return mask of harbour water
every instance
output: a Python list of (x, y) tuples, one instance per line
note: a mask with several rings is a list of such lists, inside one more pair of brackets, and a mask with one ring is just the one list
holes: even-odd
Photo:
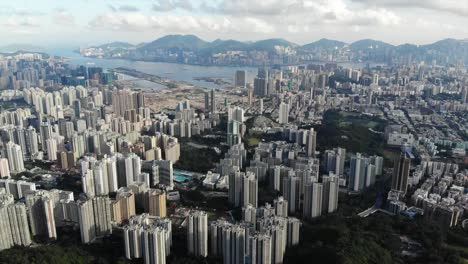
[[(68, 58), (71, 64), (78, 65), (103, 67), (105, 69), (110, 69), (120, 67), (124, 67), (137, 70), (138, 71), (178, 81), (183, 81), (198, 86), (209, 88), (222, 88), (227, 85), (219, 85), (214, 83), (201, 80), (196, 80), (193, 78), (198, 78), (209, 77), (215, 79), (221, 79), (231, 84), (234, 82), (234, 75), (237, 70), (246, 70), (247, 82), (252, 82), (257, 73), (258, 68), (248, 67), (236, 67), (214, 66), (205, 66), (178, 64), (172, 63), (135, 61), (119, 59), (106, 59), (90, 58), (84, 57), (79, 54), (68, 49), (55, 49), (50, 51), (51, 54)], [(156, 89), (165, 87), (157, 84), (153, 85), (147, 81), (138, 80), (134, 82), (143, 88), (152, 88)], [(127, 75), (126, 79), (132, 79)]]
[[(105, 70), (114, 68), (123, 67), (134, 69), (141, 72), (158, 76), (170, 79), (177, 81), (181, 81), (205, 88), (222, 88), (230, 85), (222, 84), (217, 84), (213, 82), (209, 82), (198, 79), (208, 77), (214, 79), (221, 79), (233, 85), (235, 72), (238, 70), (246, 70), (246, 83), (253, 83), (253, 79), (257, 74), (259, 68), (251, 67), (238, 67), (216, 66), (205, 66), (158, 62), (152, 62), (136, 61), (120, 59), (108, 59), (90, 58), (82, 56), (79, 53), (73, 52), (71, 48), (51, 48), (49, 54), (65, 57), (69, 59), (71, 64), (78, 65), (103, 67)], [(158, 89), (165, 88), (164, 86), (144, 80), (135, 80), (134, 85), (141, 88)], [(365, 67), (365, 63), (337, 63), (343, 67), (360, 68)], [(129, 76), (124, 76), (128, 81), (133, 79)], [(374, 63), (372, 66), (378, 65)]]

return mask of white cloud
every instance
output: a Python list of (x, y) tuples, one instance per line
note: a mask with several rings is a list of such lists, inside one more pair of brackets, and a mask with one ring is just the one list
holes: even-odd
[(464, 0), (352, 0), (352, 1), (364, 4), (370, 6), (383, 6), (391, 8), (406, 8), (404, 9), (413, 8), (417, 8), (435, 11), (439, 11), (446, 12), (454, 14), (461, 16), (468, 16), (468, 1)]
[(36, 17), (30, 16), (19, 16), (13, 15), (15, 16), (10, 16), (5, 22), (3, 25), (9, 27), (21, 29), (20, 28), (24, 29), (27, 28), (35, 28), (40, 26), (40, 21)]
[(124, 4), (120, 6), (116, 6), (112, 4), (109, 4), (108, 7), (111, 11), (116, 12), (136, 12), (140, 11), (140, 8), (134, 5)]
[(263, 33), (271, 33), (275, 32), (275, 26), (263, 20), (252, 17), (249, 17), (245, 18), (245, 24), (242, 26), (246, 26), (245, 31), (249, 30), (254, 32)]
[(182, 0), (156, 0), (153, 4), (153, 10), (157, 12), (165, 12), (172, 11), (178, 9), (186, 10), (190, 11), (194, 9), (194, 5), (193, 5), (192, 1)]
[(120, 13), (110, 12), (98, 16), (89, 23), (90, 28), (95, 29), (103, 29), (121, 31), (146, 31), (157, 30), (161, 32), (174, 33), (194, 33), (213, 32), (219, 34), (233, 32), (240, 32), (259, 33), (266, 34), (275, 32), (275, 26), (261, 19), (250, 17), (234, 18), (230, 16), (214, 15), (204, 16), (166, 14), (150, 15), (146, 15), (140, 12), (128, 13)]
[(310, 13), (313, 18), (321, 20), (325, 23), (332, 23), (353, 26), (372, 26), (385, 25), (385, 26), (398, 24), (401, 20), (396, 14), (383, 8), (353, 9), (341, 0), (320, 0), (318, 1), (304, 1), (303, 6), (303, 11)]
[(244, 0), (226, 0), (217, 7), (219, 11), (227, 14), (246, 15), (278, 15), (287, 13), (290, 11), (297, 11), (296, 8), (303, 0), (262, 0), (258, 1)]
[(44, 16), (45, 14), (43, 12), (32, 10), (21, 8), (21, 9), (8, 5), (0, 5), (0, 16), (26, 16), (31, 17)]
[(112, 12), (99, 15), (89, 22), (89, 26), (94, 29), (109, 29), (113, 30), (136, 31), (143, 31), (150, 26), (151, 22), (149, 18), (145, 15), (139, 12), (123, 13), (116, 13)]
[(131, 5), (123, 5), (118, 8), (118, 11), (127, 12), (138, 12), (139, 10), (139, 8), (135, 6)]
[(70, 26), (75, 25), (75, 18), (72, 14), (67, 11), (63, 9), (57, 9), (53, 12), (52, 16), (53, 22), (56, 24), (61, 25), (65, 25)]
[[(36, 32), (45, 39), (52, 39), (56, 36), (74, 35), (78, 32), (85, 32), (84, 41), (104, 42), (110, 39), (135, 42), (140, 41), (150, 41), (156, 37), (168, 34), (195, 34), (206, 39), (226, 38), (244, 40), (255, 40), (269, 38), (284, 38), (299, 43), (307, 43), (324, 37), (348, 41), (364, 38), (375, 38), (396, 44), (404, 42), (425, 43), (447, 37), (465, 38), (468, 33), (468, 0), (241, 0), (86, 0), (87, 7), (85, 11), (75, 9), (80, 5), (60, 3), (65, 9), (58, 10), (50, 4), (54, 0), (48, 0), (43, 5), (37, 5), (36, 0), (23, 0), (0, 5), (0, 32), (4, 38), (15, 36), (13, 32)], [(36, 3), (26, 10), (25, 5), (15, 2)], [(73, 30), (63, 25), (74, 25)]]
[[(400, 18), (394, 13), (383, 8), (359, 9), (352, 9), (342, 0), (265, 0), (261, 1), (241, 0), (226, 0), (218, 5), (211, 6), (213, 13), (204, 13), (200, 9), (207, 6), (208, 2), (202, 2), (197, 5), (189, 1), (175, 0), (158, 0), (153, 6), (157, 13), (149, 14), (142, 12), (111, 12), (99, 15), (89, 23), (91, 28), (132, 31), (156, 30), (169, 33), (179, 33), (214, 32), (219, 34), (234, 33), (243, 33), (247, 35), (258, 34), (265, 36), (279, 34), (283, 32), (296, 33), (302, 33), (309, 32), (310, 26), (331, 25), (341, 25), (367, 27), (378, 26), (392, 26), (400, 23)], [(176, 8), (190, 12), (173, 12)]]

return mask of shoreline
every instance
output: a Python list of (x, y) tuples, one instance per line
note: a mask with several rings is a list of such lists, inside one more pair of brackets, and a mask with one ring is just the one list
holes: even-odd
[[(90, 56), (86, 56), (78, 52), (73, 51), (77, 54), (85, 58), (101, 60), (125, 60), (133, 62), (140, 62), (163, 63), (167, 63), (179, 65), (195, 66), (204, 67), (217, 67), (240, 68), (247, 68), (270, 67), (277, 66), (277, 64), (263, 64), (253, 65), (231, 64), (211, 64), (189, 63), (182, 63), (173, 61), (157, 60), (145, 59), (141, 58), (121, 57), (110, 57)], [(290, 64), (281, 64), (278, 66), (284, 67), (301, 66), (311, 64), (319, 64), (323, 65), (328, 64), (353, 64), (357, 65), (361, 64), (382, 65), (386, 65), (388, 64), (377, 62), (370, 62), (348, 61), (304, 61), (300, 63)]]
[[(129, 76), (137, 79), (132, 80), (128, 81), (135, 81), (142, 80), (154, 83), (160, 85), (164, 86), (157, 90), (168, 89), (172, 89), (181, 88), (189, 86), (191, 87), (203, 89), (208, 89), (208, 88), (196, 85), (185, 81), (175, 80), (170, 78), (164, 77), (159, 76), (154, 74), (150, 74), (134, 69), (126, 67), (119, 67), (113, 68), (107, 71)], [(219, 88), (224, 88), (223, 86)]]

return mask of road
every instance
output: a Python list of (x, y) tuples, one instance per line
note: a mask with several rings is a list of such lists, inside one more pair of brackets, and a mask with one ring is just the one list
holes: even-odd
[(387, 181), (392, 175), (390, 168), (389, 170), (384, 171), (384, 178), (380, 183), (380, 187), (378, 193), (376, 197), (376, 200), (373, 206), (369, 208), (358, 214), (361, 217), (366, 217), (376, 212), (377, 211), (382, 211), (386, 212), (387, 211), (380, 209), (383, 205), (384, 197), (385, 199), (384, 195), (386, 195), (385, 190), (385, 185)]

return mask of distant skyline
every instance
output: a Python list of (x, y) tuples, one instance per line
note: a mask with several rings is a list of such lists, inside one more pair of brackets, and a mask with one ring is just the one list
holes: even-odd
[(322, 38), (334, 39), (349, 42), (365, 38), (380, 40), (393, 44), (413, 43), (424, 44), (447, 38), (468, 39), (468, 0), (283, 0), (263, 0), (259, 1), (243, 0), (90, 0), (7, 0), (0, 3), (0, 46), (11, 44), (29, 44), (39, 46), (86, 46), (118, 41), (133, 43), (147, 42), (168, 34), (194, 34), (208, 41), (216, 39), (256, 40), (270, 38), (284, 38), (299, 44), (306, 44)]

